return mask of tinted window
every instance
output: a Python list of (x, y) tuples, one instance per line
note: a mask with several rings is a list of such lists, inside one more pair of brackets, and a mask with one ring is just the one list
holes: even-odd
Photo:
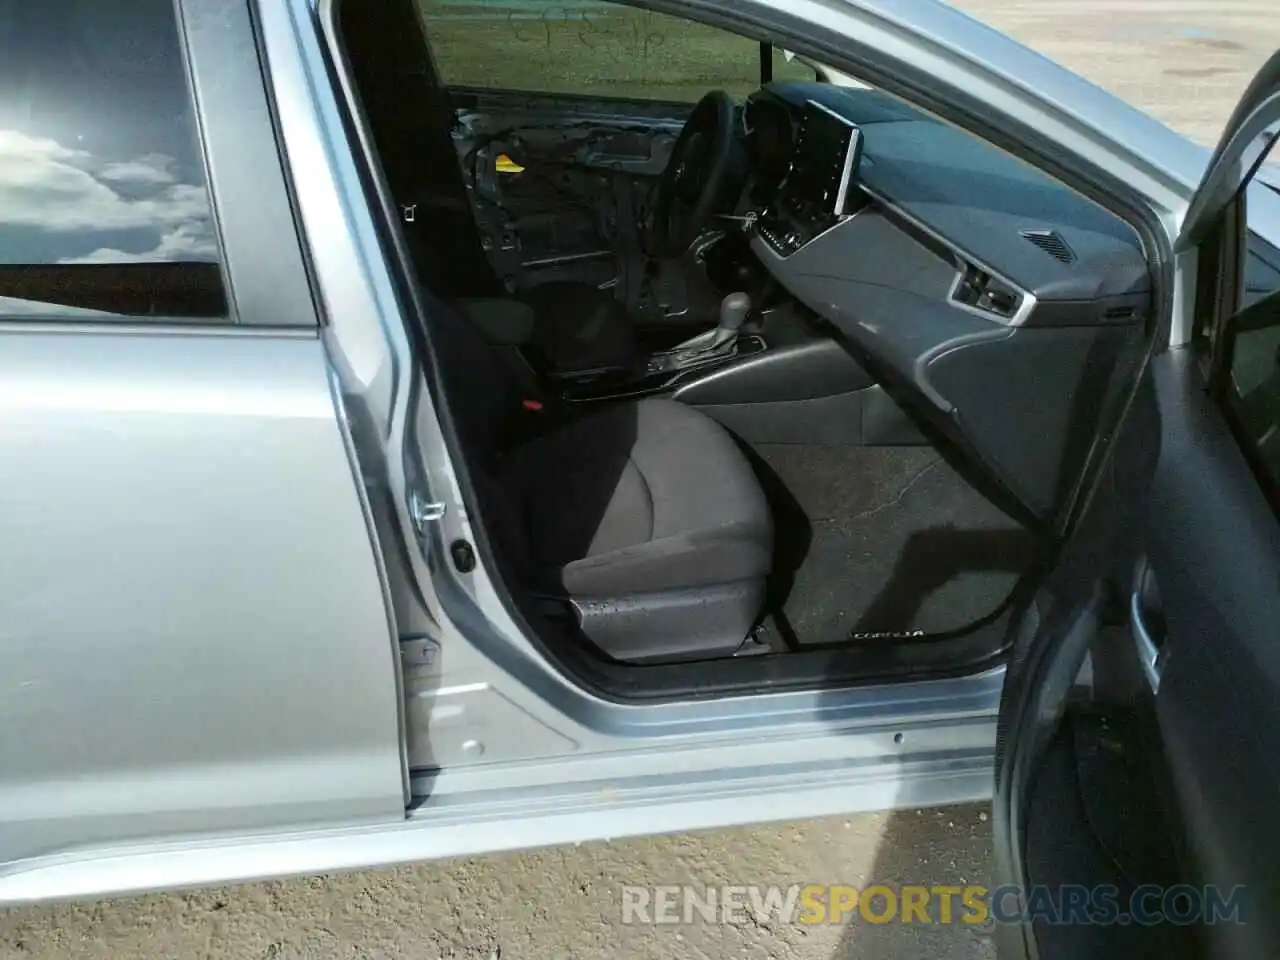
[(1243, 300), (1243, 306), (1247, 307), (1267, 296), (1280, 290), (1280, 252), (1256, 236), (1251, 234), (1249, 239), (1248, 252), (1245, 267), (1245, 290)]
[(1280, 291), (1256, 302), (1233, 319), (1234, 334), (1231, 342), (1230, 375), (1227, 393), (1227, 402), (1233, 413), (1244, 443), (1272, 496), (1280, 495)]
[[(597, 0), (418, 0), (440, 76), (446, 85), (694, 103), (711, 89), (723, 89), (742, 98), (760, 86), (759, 43), (735, 34), (673, 16)], [(798, 60), (789, 61), (777, 53), (773, 68), (776, 79), (815, 80), (815, 72)]]
[(1230, 322), (1228, 381), (1225, 392), (1225, 400), (1239, 438), (1259, 475), (1265, 490), (1280, 511), (1280, 251), (1252, 232), (1249, 236), (1245, 265), (1245, 283), (1241, 310)]
[(72, 318), (100, 316), (225, 316), (227, 308), (193, 102), (171, 0), (0, 0), (0, 205), (0, 315)]

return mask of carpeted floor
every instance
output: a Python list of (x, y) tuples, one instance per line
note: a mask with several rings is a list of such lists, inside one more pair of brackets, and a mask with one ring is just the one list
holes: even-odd
[(772, 645), (792, 647), (871, 639), (868, 634), (948, 633), (971, 625), (998, 610), (1033, 559), (1033, 540), (1019, 525), (977, 493), (929, 447), (762, 445), (754, 450), (756, 465), (772, 501), (777, 525), (775, 568), (768, 613), (760, 639)]

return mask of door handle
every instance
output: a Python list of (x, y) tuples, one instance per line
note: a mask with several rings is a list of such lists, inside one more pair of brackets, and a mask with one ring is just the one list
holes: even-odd
[(1147, 626), (1144, 613), (1143, 595), (1141, 590), (1135, 590), (1130, 597), (1130, 631), (1134, 641), (1139, 662), (1144, 676), (1153, 694), (1158, 692), (1160, 684), (1162, 668), (1162, 648), (1155, 640)]

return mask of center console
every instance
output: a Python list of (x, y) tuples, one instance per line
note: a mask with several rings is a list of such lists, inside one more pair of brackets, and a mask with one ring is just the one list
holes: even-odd
[(862, 137), (858, 126), (814, 101), (808, 101), (801, 117), (790, 171), (780, 185), (773, 201), (760, 217), (756, 225), (757, 232), (776, 253), (786, 258), (855, 210), (851, 208), (860, 194), (852, 186), (861, 159)]

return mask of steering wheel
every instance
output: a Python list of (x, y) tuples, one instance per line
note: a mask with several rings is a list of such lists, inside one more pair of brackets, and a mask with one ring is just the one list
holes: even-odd
[(656, 189), (650, 244), (652, 254), (664, 258), (678, 257), (690, 247), (712, 215), (721, 199), (730, 173), (734, 147), (735, 104), (727, 92), (716, 90), (708, 93), (699, 101), (685, 123)]

